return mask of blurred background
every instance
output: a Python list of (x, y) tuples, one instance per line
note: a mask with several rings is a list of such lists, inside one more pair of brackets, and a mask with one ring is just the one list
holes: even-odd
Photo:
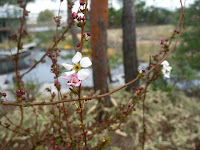
[[(193, 118), (184, 124), (179, 131), (188, 128), (188, 133), (184, 133), (181, 137), (188, 135), (193, 135), (192, 139), (185, 137), (187, 140), (183, 141), (175, 140), (179, 137), (171, 137), (177, 142), (181, 143), (183, 149), (185, 145), (192, 146), (186, 142), (200, 144), (200, 129), (196, 126), (200, 115), (198, 104), (199, 104), (200, 94), (199, 90), (200, 88), (200, 0), (186, 0), (185, 7), (185, 11), (184, 30), (181, 39), (172, 55), (167, 59), (172, 67), (171, 79), (167, 79), (160, 76), (151, 86), (152, 93), (150, 97), (157, 95), (158, 99), (160, 97), (167, 101), (170, 100), (175, 109), (181, 108), (175, 113), (180, 114), (187, 110), (188, 116), (193, 116), (198, 118)], [(147, 69), (149, 60), (149, 56), (158, 53), (160, 48), (159, 40), (165, 40), (171, 36), (174, 31), (175, 26), (181, 12), (179, 0), (135, 0), (136, 26), (136, 34), (137, 54), (139, 65), (138, 70)], [(45, 53), (52, 44), (52, 39), (56, 32), (56, 25), (53, 19), (59, 12), (60, 0), (35, 0), (28, 3), (27, 8), (30, 13), (25, 24), (28, 34), (28, 38), (23, 39), (24, 48), (20, 55), (19, 68), (22, 73), (26, 71), (31, 66)], [(11, 59), (10, 53), (16, 53), (16, 42), (9, 40), (13, 34), (17, 33), (20, 24), (19, 19), (23, 10), (17, 5), (15, 0), (1, 0), (0, 3), (0, 91), (8, 90), (12, 91), (14, 83), (14, 65)], [(110, 82), (110, 87), (116, 87), (124, 84), (124, 75), (122, 51), (122, 44), (123, 40), (122, 29), (122, 19), (123, 5), (122, 0), (109, 0), (109, 14), (107, 36), (108, 55), (112, 82)], [(45, 58), (46, 63), (41, 63), (39, 66), (24, 77), (25, 86), (32, 91), (32, 97), (36, 97), (38, 93), (45, 92), (45, 88), (48, 86), (54, 87), (54, 83), (53, 74), (50, 73), (51, 59)], [(59, 43), (58, 47), (62, 50), (58, 63), (71, 63), (71, 59), (75, 53), (74, 48), (76, 46), (70, 32), (66, 36), (66, 40)], [(64, 0), (61, 5), (60, 14), (62, 16), (61, 25), (59, 29), (60, 34), (62, 30), (62, 26), (66, 26), (69, 13), (67, 2)], [(84, 43), (84, 48), (83, 52), (84, 56), (91, 57), (91, 46), (89, 41)], [(83, 83), (83, 87), (92, 87), (93, 83), (92, 74), (89, 79)], [(90, 32), (90, 7), (87, 18), (86, 32)], [(75, 1), (72, 11), (77, 12), (79, 5), (79, 1)], [(171, 133), (176, 131), (169, 124), (163, 132), (168, 132), (169, 128)], [(80, 40), (80, 29), (76, 28), (76, 36)], [(62, 87), (65, 87), (65, 82), (61, 80)], [(12, 96), (7, 99), (14, 100)], [(157, 102), (161, 104), (163, 102), (157, 101)], [(172, 145), (171, 149), (175, 149)], [(158, 105), (156, 107), (161, 109)], [(117, 142), (113, 144), (118, 145)], [(193, 129), (195, 130), (192, 134)], [(167, 114), (167, 109), (165, 110)]]
[[(165, 90), (171, 90), (171, 88), (179, 88), (188, 94), (198, 96), (198, 88), (200, 83), (199, 78), (199, 42), (198, 38), (200, 33), (199, 28), (199, 0), (187, 0), (185, 4), (185, 13), (184, 32), (181, 40), (176, 49), (175, 53), (169, 59), (169, 60), (173, 67), (171, 79), (166, 81), (161, 79), (155, 82), (154, 86)], [(151, 0), (147, 1), (143, 0), (135, 0), (136, 24), (136, 34), (137, 52), (139, 63), (139, 70), (148, 66), (149, 56), (158, 52), (160, 46), (158, 41), (167, 39), (173, 32), (177, 20), (178, 20), (180, 13), (180, 2), (171, 0), (171, 1), (166, 0), (161, 2), (158, 0)], [(52, 43), (52, 39), (55, 34), (56, 26), (53, 19), (58, 13), (60, 2), (55, 0), (35, 0), (28, 3), (27, 10), (31, 12), (26, 21), (26, 27), (28, 34), (28, 38), (22, 40), (27, 50), (22, 56), (24, 58), (19, 61), (22, 72), (37, 60), (38, 56), (42, 56)], [(15, 52), (15, 44), (9, 40), (9, 37), (17, 32), (19, 25), (19, 20), (22, 10), (14, 0), (7, 1), (1, 0), (0, 7), (0, 62), (1, 60), (0, 69), (1, 79), (7, 83), (12, 82), (14, 67), (13, 63), (8, 59), (10, 54), (9, 50), (11, 49)], [(109, 27), (107, 33), (108, 49), (109, 61), (111, 68), (112, 76), (114, 81), (119, 82), (116, 84), (123, 84), (123, 75), (122, 46), (122, 15), (123, 5), (122, 0), (109, 0)], [(49, 83), (53, 82), (51, 74), (48, 73), (50, 61), (39, 66), (38, 68), (25, 77), (25, 80), (35, 80), (41, 83)], [(74, 43), (74, 39), (71, 34), (67, 34), (66, 41), (59, 43), (59, 49), (64, 49), (67, 51), (62, 51), (60, 63), (68, 61), (74, 53), (72, 50), (76, 45)], [(66, 1), (63, 1), (60, 10), (60, 15), (62, 16), (61, 23), (64, 27), (67, 23), (68, 13), (68, 6)], [(84, 52), (89, 55), (91, 46), (89, 42), (86, 42), (84, 46)], [(87, 15), (86, 31), (90, 32), (90, 15)], [(72, 11), (77, 12), (79, 5), (79, 1), (74, 1), (74, 5)], [(80, 31), (77, 27), (76, 37), (80, 38)], [(92, 86), (92, 76), (90, 80), (85, 86)], [(60, 33), (62, 28), (60, 27)]]
[[(171, 0), (171, 1), (166, 0), (161, 2), (158, 0), (151, 0), (147, 1), (143, 0), (135, 0), (136, 24), (137, 53), (139, 62), (141, 62), (141, 66), (147, 66), (149, 55), (155, 54), (158, 51), (159, 47), (158, 41), (162, 39), (164, 40), (172, 34), (176, 22), (180, 14), (180, 2)], [(198, 39), (199, 31), (199, 0), (187, 0), (186, 2), (184, 30), (183, 36), (174, 55), (169, 58), (173, 68), (172, 77), (169, 82), (179, 88), (188, 92), (188, 94), (194, 94), (194, 90), (198, 96), (197, 89), (199, 85), (198, 75), (199, 63), (199, 43)], [(24, 44), (28, 44), (28, 48), (37, 48), (33, 51), (28, 51), (24, 55), (25, 59), (20, 62), (22, 64), (19, 68), (24, 69), (30, 65), (30, 59), (35, 60), (34, 56), (42, 55), (43, 51), (47, 50), (52, 43), (51, 40), (55, 33), (55, 24), (52, 18), (58, 14), (59, 6), (59, 1), (51, 0), (42, 0), (44, 1), (34, 0), (36, 1), (29, 2), (26, 9), (31, 12), (26, 22), (26, 26), (29, 36), (24, 40)], [(18, 19), (21, 14), (21, 8), (17, 5), (15, 1), (10, 0), (10, 2), (1, 0), (0, 7), (0, 43), (1, 65), (0, 74), (9, 75), (7, 80), (11, 82), (11, 75), (14, 70), (12, 62), (5, 62), (2, 55), (9, 54), (8, 50), (16, 48), (14, 44), (8, 40), (9, 36), (17, 32), (19, 25)], [(113, 71), (114, 79), (119, 78), (120, 82), (122, 82), (120, 75), (116, 76), (122, 69), (122, 35), (122, 14), (123, 4), (121, 0), (109, 0), (109, 26), (107, 39), (108, 41), (108, 52), (110, 56), (110, 65)], [(59, 48), (68, 50), (63, 53), (62, 59), (69, 59), (71, 55), (70, 50), (76, 45), (73, 45), (73, 39), (69, 33), (66, 42), (61, 42)], [(66, 1), (63, 1), (61, 7), (60, 15), (62, 16), (61, 23), (62, 25), (66, 25), (68, 16), (67, 11), (68, 6)], [(52, 77), (45, 74), (44, 80), (42, 76), (38, 76), (33, 71), (28, 78), (37, 78), (38, 81), (45, 82), (52, 81)], [(90, 18), (88, 14), (86, 27), (86, 31), (90, 31)], [(79, 2), (75, 1), (72, 11), (78, 11)], [(90, 44), (88, 41), (85, 45), (85, 53), (90, 52)], [(164, 88), (160, 81), (154, 85), (160, 88)], [(41, 69), (37, 70), (40, 72), (44, 70), (45, 66), (41, 66)], [(80, 33), (78, 28), (77, 37), (80, 38)], [(93, 82), (89, 82), (87, 86), (91, 86)], [(27, 58), (28, 62), (24, 63)]]

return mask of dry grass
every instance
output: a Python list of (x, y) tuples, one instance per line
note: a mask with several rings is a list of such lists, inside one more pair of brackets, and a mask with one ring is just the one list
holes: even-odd
[[(137, 48), (138, 58), (143, 61), (147, 61), (146, 62), (149, 60), (149, 56), (157, 53), (159, 49), (159, 44), (158, 44), (160, 39), (164, 39), (169, 38), (173, 31), (173, 26), (169, 25), (163, 25), (161, 26), (152, 26), (138, 27), (136, 28), (137, 40)], [(122, 40), (123, 36), (122, 35), (122, 29), (109, 29), (108, 32), (108, 47), (115, 49), (118, 54), (122, 49)]]

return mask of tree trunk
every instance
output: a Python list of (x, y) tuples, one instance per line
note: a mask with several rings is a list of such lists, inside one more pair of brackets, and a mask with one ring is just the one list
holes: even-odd
[[(91, 45), (92, 49), (93, 73), (94, 91), (100, 90), (101, 95), (107, 92), (108, 92), (107, 76), (108, 72), (107, 63), (107, 37), (108, 17), (108, 0), (91, 0)], [(104, 106), (111, 107), (112, 105), (109, 95), (100, 100), (101, 101), (102, 101)]]
[[(135, 78), (137, 78), (136, 77), (138, 73), (138, 64), (136, 48), (136, 33), (135, 26), (136, 24), (135, 19), (136, 21), (134, 5), (134, 0), (123, 0), (123, 18), (122, 22), (123, 30), (123, 52), (124, 66), (125, 78), (125, 82), (127, 83)], [(132, 87), (137, 86), (139, 85), (139, 81), (137, 81), (126, 88), (126, 90), (130, 91), (132, 88)]]
[(71, 15), (72, 13), (72, 4), (71, 0), (67, 0), (67, 8), (68, 6), (67, 12), (68, 16), (67, 20), (68, 24), (71, 24), (71, 27), (70, 31), (72, 36), (73, 46), (76, 47), (79, 43), (79, 41), (77, 35), (76, 26), (73, 25), (73, 20)]

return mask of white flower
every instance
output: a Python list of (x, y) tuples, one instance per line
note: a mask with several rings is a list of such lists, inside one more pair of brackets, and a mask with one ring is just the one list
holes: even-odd
[(166, 78), (170, 78), (170, 75), (172, 67), (168, 66), (163, 67), (165, 66), (163, 66), (162, 72), (163, 74)]
[(165, 60), (160, 64), (164, 66), (169, 66), (169, 65), (168, 61)]
[(170, 78), (170, 75), (172, 67), (170, 66), (169, 65), (168, 61), (164, 60), (166, 61), (164, 61), (160, 64), (163, 66), (162, 71), (163, 75), (167, 78)]
[(79, 80), (86, 80), (88, 78), (90, 73), (88, 69), (84, 69), (82, 68), (86, 68), (92, 65), (92, 64), (91, 60), (87, 57), (83, 57), (82, 59), (82, 54), (79, 52), (78, 51), (72, 59), (72, 61), (74, 65), (68, 64), (63, 63), (62, 65), (68, 70), (69, 70), (69, 72), (65, 72), (66, 76), (69, 76), (75, 73), (77, 73), (77, 75)]

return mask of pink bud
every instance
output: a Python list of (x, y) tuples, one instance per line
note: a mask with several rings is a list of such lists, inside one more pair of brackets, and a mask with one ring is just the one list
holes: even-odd
[(25, 93), (25, 91), (23, 90), (21, 90), (21, 94), (24, 95)]
[(73, 12), (72, 14), (72, 18), (75, 19), (78, 17), (77, 13)]
[(19, 88), (17, 91), (16, 89), (16, 93), (20, 93), (21, 92)]
[(87, 33), (87, 36), (91, 36), (91, 33)]
[(80, 5), (85, 5), (85, 2), (82, 0), (80, 0)]
[(164, 42), (165, 41), (161, 40), (158, 42), (162, 45)]
[(1, 94), (5, 97), (6, 97), (6, 93)]
[(81, 16), (77, 17), (78, 22), (79, 21), (83, 20), (82, 19)]

